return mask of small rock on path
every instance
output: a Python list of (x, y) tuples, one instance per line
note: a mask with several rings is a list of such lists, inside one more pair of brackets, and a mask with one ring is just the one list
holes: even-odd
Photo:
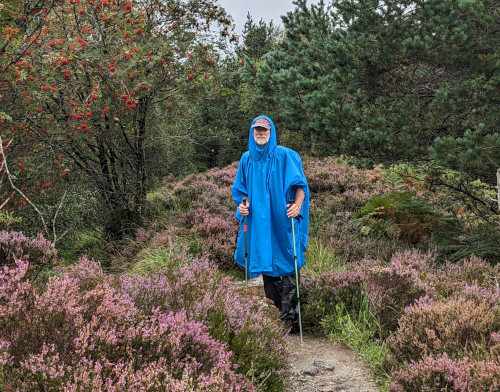
[(291, 355), (291, 363), (284, 391), (289, 392), (379, 392), (380, 388), (370, 375), (370, 370), (364, 363), (353, 351), (341, 344), (330, 341), (326, 338), (308, 335), (303, 336), (302, 344), (298, 335), (288, 335), (288, 341), (289, 351)]

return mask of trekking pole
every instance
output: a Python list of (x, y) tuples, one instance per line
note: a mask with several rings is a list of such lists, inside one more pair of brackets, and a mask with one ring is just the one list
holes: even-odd
[[(297, 298), (298, 306), (299, 328), (300, 336), (300, 343), (302, 343), (303, 342), (302, 331), (301, 312), (300, 303), (299, 280), (297, 261), (296, 244), (295, 238), (294, 221), (294, 220), (293, 216), (291, 219), (292, 223), (293, 246), (294, 252), (295, 271), (296, 281)], [(291, 200), (288, 204), (292, 204), (295, 202)]]
[[(248, 288), (248, 274), (247, 255), (247, 218), (248, 217), (244, 216), (244, 228), (243, 226), (244, 232), (244, 236), (245, 256), (245, 287)], [(243, 205), (246, 206), (246, 200), (247, 202), (246, 196), (243, 200)]]

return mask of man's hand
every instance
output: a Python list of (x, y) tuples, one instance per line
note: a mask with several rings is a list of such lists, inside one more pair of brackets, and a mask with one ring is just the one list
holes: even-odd
[(299, 207), (295, 202), (286, 205), (287, 209), (287, 217), (289, 218), (293, 218), (297, 217), (300, 213), (301, 209), (300, 205)]
[(246, 200), (246, 206), (243, 201), (238, 207), (239, 213), (243, 216), (248, 216), (249, 214), (249, 206), (248, 199), (243, 199)]
[(300, 214), (301, 210), (302, 203), (304, 202), (305, 198), (305, 194), (302, 188), (301, 187), (297, 187), (295, 196), (295, 200), (292, 202), (290, 199), (290, 203), (286, 205), (287, 209), (287, 217), (290, 218), (294, 218), (298, 216)]

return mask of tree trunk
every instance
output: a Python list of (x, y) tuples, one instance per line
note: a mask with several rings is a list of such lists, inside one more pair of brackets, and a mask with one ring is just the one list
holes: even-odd
[(143, 213), (143, 205), (146, 198), (146, 173), (145, 168), (146, 158), (145, 147), (146, 125), (146, 120), (149, 102), (151, 102), (147, 99), (141, 99), (139, 103), (139, 109), (138, 111), (139, 115), (137, 123), (136, 136), (136, 166), (135, 199), (135, 213), (139, 219)]
[(498, 210), (499, 215), (500, 213), (500, 168), (497, 168), (497, 194)]

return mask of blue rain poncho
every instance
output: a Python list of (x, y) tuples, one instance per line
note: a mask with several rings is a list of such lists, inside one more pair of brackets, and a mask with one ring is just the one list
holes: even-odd
[[(304, 253), (306, 249), (308, 237), (309, 207), (309, 188), (302, 167), (302, 161), (297, 152), (282, 146), (277, 146), (275, 127), (271, 119), (265, 116), (258, 116), (253, 120), (252, 125), (258, 118), (264, 118), (271, 123), (270, 139), (263, 149), (259, 148), (253, 137), (253, 128), (250, 128), (249, 143), (249, 151), (245, 152), (240, 160), (235, 181), (231, 189), (234, 200), (237, 206), (241, 203), (244, 197), (248, 197), (250, 208), (247, 218), (247, 247), (248, 277), (253, 278), (261, 274), (276, 277), (288, 276), (295, 273), (292, 228), (291, 219), (286, 216), (288, 200), (295, 198), (296, 187), (301, 187), (305, 194), (305, 199), (302, 205), (300, 214), (294, 221), (297, 256), (297, 263), (299, 270), (305, 263)], [(236, 251), (234, 256), (235, 260), (240, 266), (245, 267), (245, 244), (243, 226), (244, 218), (237, 209), (236, 216), (240, 223), (240, 227)]]

